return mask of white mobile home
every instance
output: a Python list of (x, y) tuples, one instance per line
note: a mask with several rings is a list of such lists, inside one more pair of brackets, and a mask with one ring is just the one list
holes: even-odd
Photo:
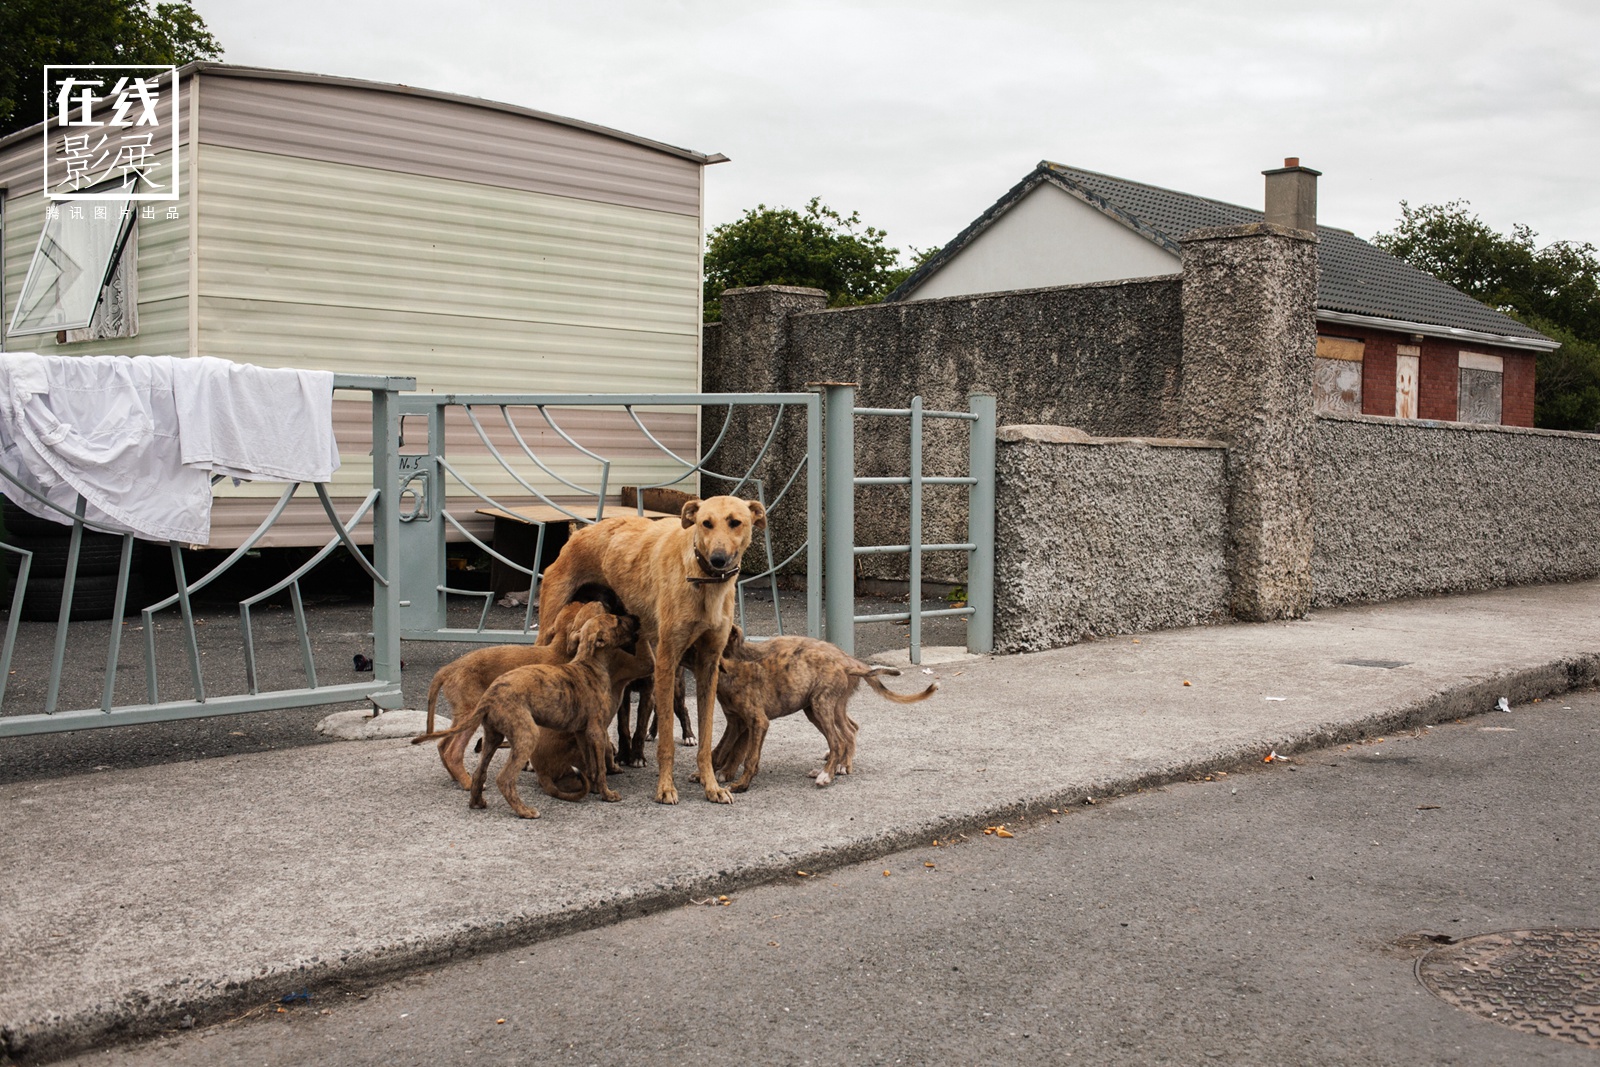
[[(178, 200), (141, 205), (87, 327), (39, 332), (39, 318), (10, 330), (48, 216), (42, 163), (48, 138), (58, 146), (68, 131), (40, 125), (0, 140), (0, 188), (4, 349), (48, 353), (209, 355), (266, 366), (410, 376), (429, 392), (694, 392), (699, 386), (702, 168), (723, 159), (520, 107), (403, 86), (199, 62), (179, 69), (177, 150), (156, 153), (146, 179), (178, 182)], [(360, 497), (369, 485), (367, 405), (339, 399), (334, 419), (345, 462), (334, 483), (339, 498)], [(261, 497), (276, 490), (248, 485), (220, 492), (213, 518), (213, 548), (235, 545), (262, 515)], [(306, 543), (326, 536), (315, 502), (304, 502), (268, 544)], [(691, 453), (697, 433), (693, 414), (660, 429)]]

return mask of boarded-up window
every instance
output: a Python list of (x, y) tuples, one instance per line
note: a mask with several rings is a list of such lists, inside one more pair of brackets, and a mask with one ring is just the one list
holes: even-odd
[(1459, 352), (1458, 421), (1473, 424), (1498, 425), (1502, 422), (1503, 357), (1466, 352)]
[(1403, 345), (1397, 346), (1395, 396), (1395, 417), (1413, 419), (1418, 418), (1420, 379), (1420, 348), (1416, 346)]
[(1314, 410), (1319, 413), (1360, 414), (1362, 409), (1362, 378), (1364, 351), (1364, 342), (1358, 339), (1319, 336), (1317, 340), (1317, 354), (1314, 364)]

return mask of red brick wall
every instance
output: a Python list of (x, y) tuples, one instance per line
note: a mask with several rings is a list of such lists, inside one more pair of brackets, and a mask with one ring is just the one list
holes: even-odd
[(1318, 323), (1319, 335), (1360, 339), (1365, 342), (1362, 382), (1362, 413), (1393, 417), (1397, 346), (1406, 345), (1420, 348), (1419, 418), (1453, 422), (1457, 419), (1458, 355), (1463, 350), (1503, 357), (1504, 365), (1502, 424), (1516, 426), (1533, 427), (1535, 372), (1535, 354), (1526, 351), (1490, 345), (1432, 338), (1417, 342), (1409, 335), (1360, 327)]
[(1504, 370), (1502, 420), (1505, 425), (1533, 427), (1534, 423), (1534, 400), (1536, 355), (1529, 353), (1500, 349), (1495, 352), (1505, 357)]
[(1459, 345), (1432, 338), (1425, 338), (1420, 344), (1418, 418), (1453, 422), (1457, 419), (1459, 371), (1458, 362)]

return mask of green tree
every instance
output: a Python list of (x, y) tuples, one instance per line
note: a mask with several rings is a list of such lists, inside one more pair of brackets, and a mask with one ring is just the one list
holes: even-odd
[(1509, 236), (1498, 233), (1476, 216), (1464, 200), (1414, 208), (1402, 200), (1401, 216), (1393, 232), (1375, 235), (1373, 244), (1563, 343), (1561, 349), (1538, 356), (1534, 424), (1544, 428), (1594, 431), (1600, 427), (1600, 255), (1592, 244), (1560, 241), (1538, 248), (1535, 232), (1525, 225), (1515, 224)]
[(885, 246), (886, 232), (862, 225), (858, 213), (845, 216), (812, 197), (803, 213), (786, 208), (769, 208), (763, 204), (748, 210), (739, 219), (714, 228), (708, 236), (704, 288), (706, 321), (720, 321), (720, 294), (726, 289), (765, 285), (788, 285), (820, 288), (828, 294), (830, 307), (850, 306), (880, 301), (934, 250), (914, 252), (912, 266), (899, 265), (900, 250)]
[(184, 64), (195, 60), (220, 58), (223, 49), (187, 1), (152, 3), (148, 0), (0, 0), (0, 136), (34, 124), (44, 118), (43, 73), (44, 65), (101, 64)]

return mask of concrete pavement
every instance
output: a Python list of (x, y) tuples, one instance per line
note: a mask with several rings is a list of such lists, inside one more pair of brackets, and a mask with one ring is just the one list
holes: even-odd
[[(1600, 582), (1330, 610), (1290, 623), (1213, 627), (1116, 638), (1028, 656), (971, 659), (931, 667), (944, 686), (937, 698), (904, 708), (862, 692), (851, 709), (862, 725), (856, 774), (820, 791), (804, 776), (822, 750), (820, 736), (798, 715), (774, 724), (757, 783), (731, 806), (707, 805), (686, 778), (693, 756), (680, 749), (678, 807), (650, 802), (653, 767), (612, 780), (622, 803), (560, 804), (525, 786), (544, 817), (518, 821), (493, 792), (486, 811), (470, 811), (429, 748), (392, 740), (337, 744), (10, 784), (0, 790), (0, 959), (0, 1047), (27, 1061), (174, 1024), (186, 1015), (201, 1021), (309, 986), (367, 980), (476, 951), (544, 938), (744, 886), (893, 851), (934, 837), (1308, 747), (1489, 711), (1502, 695), (1515, 703), (1600, 679)], [(897, 688), (920, 688), (929, 676), (912, 670)]]

